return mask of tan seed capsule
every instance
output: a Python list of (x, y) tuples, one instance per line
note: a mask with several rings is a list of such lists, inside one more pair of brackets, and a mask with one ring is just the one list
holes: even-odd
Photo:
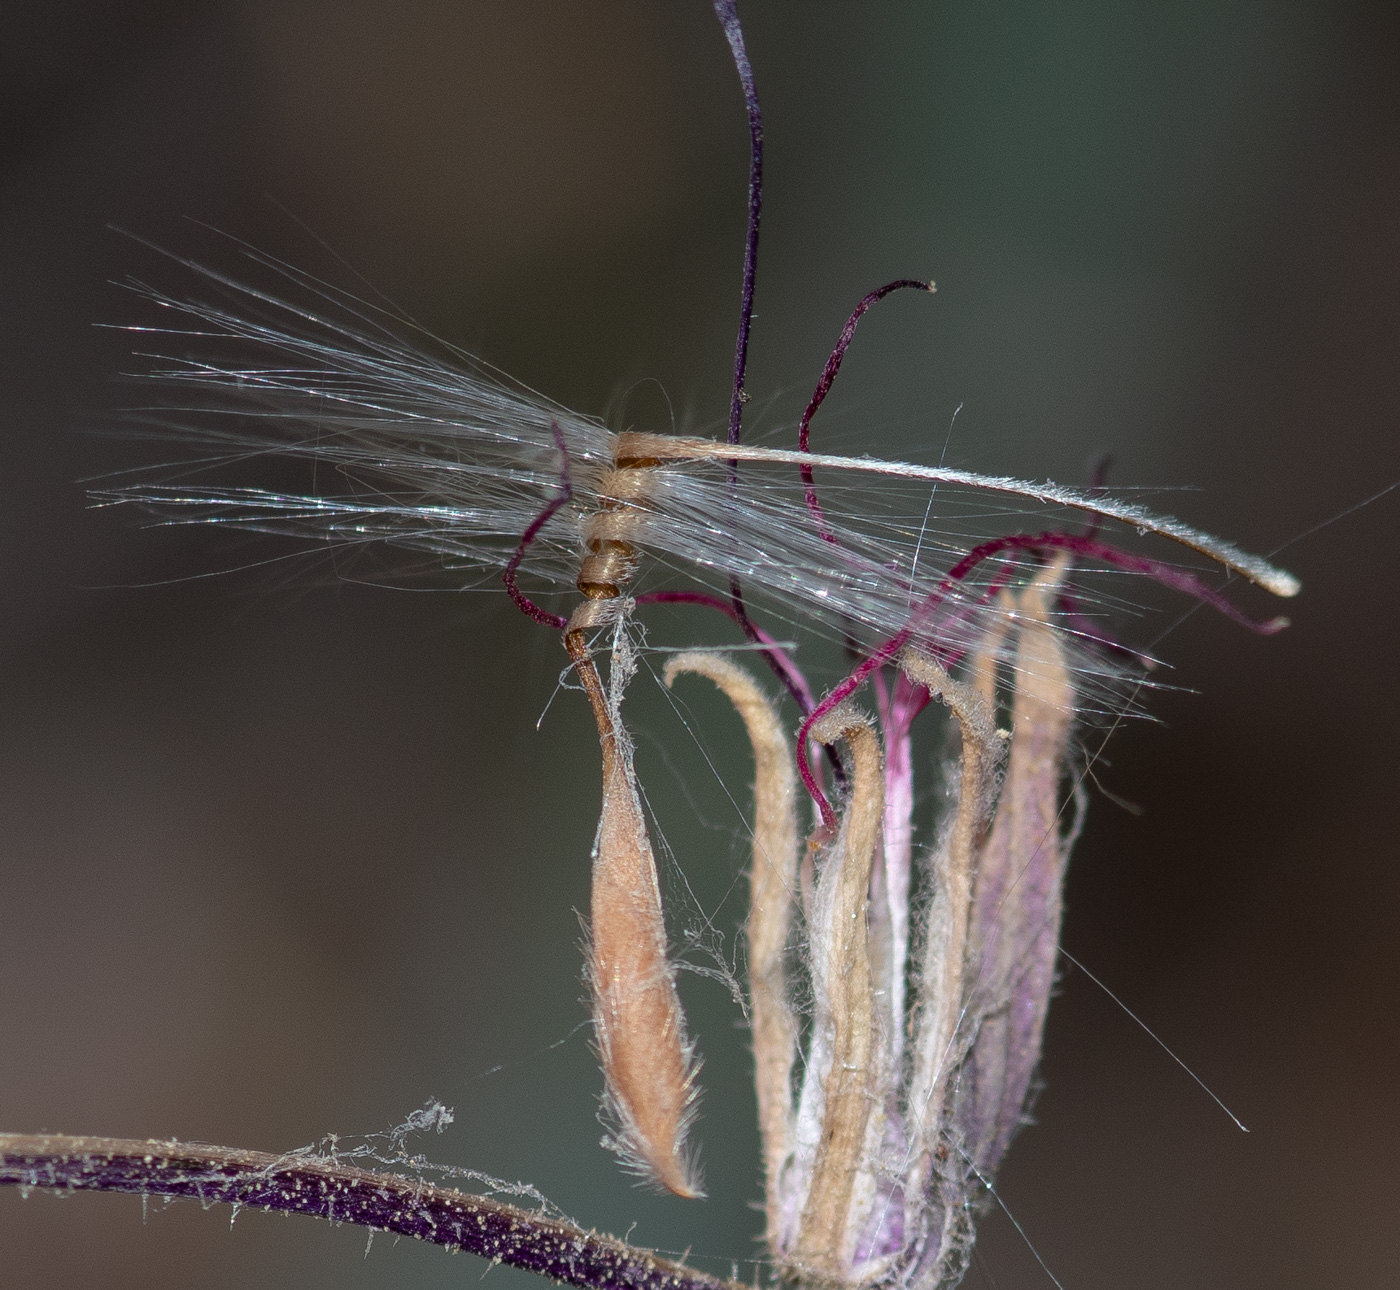
[(595, 1034), (614, 1130), (608, 1143), (632, 1169), (683, 1198), (697, 1198), (704, 1195), (685, 1147), (695, 1102), (695, 1070), (667, 948), (657, 872), (633, 771), (630, 744), (615, 707), (604, 690), (582, 631), (568, 631), (564, 639), (593, 709), (598, 726), (603, 764), (603, 801), (592, 866), (589, 967)]

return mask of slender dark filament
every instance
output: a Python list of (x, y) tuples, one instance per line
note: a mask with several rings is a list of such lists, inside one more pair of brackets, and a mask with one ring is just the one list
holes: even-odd
[[(736, 0), (713, 0), (713, 6), (729, 45), (745, 99), (751, 140), (748, 211), (741, 298), (741, 311), (736, 343), (734, 373), (727, 442), (736, 444), (740, 441), (742, 410), (747, 398), (744, 387), (754, 297), (759, 229), (762, 198), (763, 136), (762, 117), (753, 74), (737, 12)], [(738, 467), (731, 462), (731, 478)]]
[[(906, 278), (893, 281), (873, 290), (860, 300), (844, 326), (836, 344), (824, 367), (811, 399), (800, 421), (798, 436), (798, 449), (802, 452), (809, 452), (809, 429), (811, 421), (830, 390), (853, 338), (860, 318), (875, 304), (896, 290), (907, 288), (933, 292), (934, 283)], [(804, 465), (801, 469), (807, 507), (812, 514), (821, 537), (832, 544), (838, 543), (836, 536), (826, 523), (817, 497), (812, 467)]]
[(597, 1290), (745, 1290), (736, 1283), (717, 1278), (537, 1212), (392, 1173), (370, 1172), (327, 1157), (300, 1152), (282, 1155), (169, 1141), (0, 1134), (0, 1183), (69, 1194), (80, 1189), (197, 1200), (207, 1207), (214, 1203), (310, 1216), (406, 1236), (528, 1270), (565, 1284)]
[(558, 511), (573, 499), (569, 455), (566, 441), (558, 422), (551, 418), (550, 427), (561, 459), (559, 491), (529, 525), (503, 571), (502, 580), (509, 595), (518, 608), (536, 622), (561, 630), (567, 626), (568, 620), (543, 609), (518, 589), (516, 573), (529, 547), (542, 529)]
[[(743, 407), (748, 398), (745, 388), (745, 379), (755, 291), (757, 255), (762, 202), (763, 140), (762, 112), (737, 10), (737, 0), (713, 0), (713, 6), (729, 45), (744, 97), (751, 142), (748, 207), (742, 279), (740, 317), (736, 340), (734, 370), (728, 429), (728, 443), (740, 443)], [(760, 635), (748, 616), (741, 581), (731, 576), (729, 586), (734, 618), (750, 643), (761, 643)], [(732, 460), (726, 464), (730, 487), (738, 486), (738, 462)], [(772, 656), (764, 652), (770, 666), (792, 693), (789, 680)]]

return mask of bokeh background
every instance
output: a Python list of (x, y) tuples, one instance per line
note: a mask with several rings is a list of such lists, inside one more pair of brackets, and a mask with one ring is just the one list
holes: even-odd
[[(758, 1166), (742, 1030), (721, 985), (685, 978), (707, 1071), (701, 1138), (712, 1199), (692, 1205), (636, 1190), (598, 1147), (577, 946), (597, 792), (596, 745), (576, 694), (550, 701), (563, 660), (555, 642), (495, 596), (381, 591), (285, 564), (205, 577), (282, 551), (202, 531), (141, 531), (128, 514), (87, 510), (81, 480), (148, 458), (148, 450), (98, 434), (133, 397), (131, 336), (94, 324), (130, 322), (138, 305), (113, 279), (171, 281), (169, 264), (106, 225), (234, 267), (201, 222), (353, 286), (316, 237), (427, 326), (574, 407), (665, 428), (667, 399), (702, 428), (723, 415), (736, 309), (746, 152), (733, 68), (705, 0), (398, 0), (8, 0), (0, 49), (0, 410), (4, 721), (0, 721), (0, 1122), (8, 1129), (170, 1136), (275, 1150), (390, 1127), (432, 1095), (457, 1109), (433, 1157), (533, 1183), (581, 1221), (751, 1277)], [(1106, 449), (1119, 482), (1161, 487), (1157, 505), (1286, 560), (1306, 583), (1290, 632), (1267, 641), (1197, 613), (1160, 643), (1176, 685), (1114, 739), (1099, 778), (1141, 816), (1097, 795), (1069, 880), (1064, 946), (1131, 1006), (1251, 1127), (1244, 1136), (1098, 988), (1068, 970), (1051, 1020), (1038, 1119), (1011, 1150), (1000, 1191), (1046, 1264), (1066, 1288), (1379, 1286), (1400, 1266), (1397, 786), (1397, 494), (1317, 529), (1400, 476), (1400, 46), (1390, 6), (1364, 3), (836, 3), (747, 0), (743, 12), (767, 116), (769, 181), (750, 390), (755, 428), (777, 433), (793, 420), (848, 309), (873, 284), (909, 273), (937, 278), (937, 298), (895, 298), (867, 319), (820, 430), (824, 445), (935, 458), (961, 405), (948, 459), (961, 466), (1074, 481)], [(441, 1287), (480, 1277), (482, 1263), (306, 1221), (152, 1206), (125, 1197), (50, 1198), (0, 1194), (0, 1275), (6, 1283), (101, 1287)], [(636, 712), (650, 793), (695, 903), (733, 933), (738, 823), (642, 697)], [(1004, 1216), (989, 1217), (969, 1286), (1051, 1284)], [(746, 765), (723, 708), (693, 701), (742, 802)]]

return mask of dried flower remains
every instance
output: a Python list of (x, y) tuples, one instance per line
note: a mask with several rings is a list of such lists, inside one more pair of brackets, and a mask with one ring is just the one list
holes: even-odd
[[(707, 678), (743, 718), (756, 765), (746, 946), (769, 1254), (781, 1276), (803, 1286), (935, 1288), (961, 1280), (996, 1169), (1027, 1111), (1055, 969), (1065, 868), (1078, 821), (1075, 730), (1101, 709), (1117, 710), (1135, 658), (1103, 631), (1097, 576), (1148, 578), (1267, 633), (1285, 620), (1251, 621), (1197, 571), (1126, 546), (1154, 534), (1286, 597), (1299, 590), (1291, 575), (1220, 540), (1105, 494), (945, 468), (812, 453), (809, 431), (864, 313), (895, 290), (933, 285), (902, 278), (870, 292), (851, 313), (802, 418), (793, 450), (740, 443), (762, 189), (761, 114), (733, 1), (713, 0), (744, 88), (752, 141), (749, 214), (728, 441), (611, 429), (551, 403), (456, 350), (435, 358), (397, 338), (394, 319), (274, 261), (252, 258), (332, 308), (317, 313), (220, 277), (232, 306), (147, 292), (184, 322), (174, 332), (261, 351), (260, 362), (182, 358), (159, 375), (198, 392), (207, 417), (174, 416), (168, 430), (218, 464), (267, 453), (309, 460), (339, 487), (310, 494), (191, 484), (189, 472), (98, 494), (178, 518), (315, 538), (343, 550), (382, 544), (414, 552), (461, 583), (500, 577), (518, 608), (560, 635), (598, 726), (603, 800), (593, 852), (587, 972), (610, 1146), (632, 1170), (684, 1198), (703, 1195), (687, 1133), (696, 1112), (697, 1067), (677, 992), (658, 872), (621, 707), (636, 666), (635, 620), (651, 604), (685, 604), (720, 611), (774, 676), (765, 684), (727, 653), (696, 649), (671, 658), (663, 679)], [(792, 652), (758, 621), (764, 616), (841, 639), (853, 659), (850, 673), (819, 699)], [(935, 779), (942, 804), (927, 838), (916, 844), (914, 722), (930, 707), (945, 713), (950, 745)], [(595, 657), (610, 653), (606, 684)]]

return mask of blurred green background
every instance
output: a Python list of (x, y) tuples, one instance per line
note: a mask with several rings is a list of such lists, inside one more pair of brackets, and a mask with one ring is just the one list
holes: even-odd
[[(723, 417), (737, 303), (746, 155), (742, 111), (726, 49), (705, 0), (108, 2), (8, 0), (0, 49), (0, 283), (5, 717), (0, 724), (0, 1124), (9, 1129), (184, 1137), (271, 1150), (388, 1127), (433, 1095), (458, 1111), (433, 1157), (535, 1184), (580, 1221), (752, 1278), (758, 1170), (743, 1034), (722, 986), (685, 978), (708, 1087), (699, 1132), (712, 1199), (688, 1204), (636, 1190), (598, 1147), (577, 945), (598, 786), (592, 724), (574, 693), (549, 701), (564, 659), (555, 641), (495, 596), (376, 591), (286, 564), (202, 577), (283, 550), (199, 531), (141, 532), (125, 514), (87, 511), (79, 481), (149, 454), (87, 433), (133, 400), (131, 337), (93, 324), (129, 322), (137, 307), (110, 279), (169, 276), (158, 257), (105, 228), (111, 222), (180, 253), (207, 250), (205, 223), (351, 285), (303, 225), (425, 325), (575, 408), (665, 429), (666, 399), (700, 428)], [(1272, 551), (1400, 477), (1395, 421), (1400, 392), (1400, 43), (1391, 6), (1361, 3), (746, 3), (741, 6), (767, 117), (768, 183), (750, 388), (755, 432), (787, 432), (855, 299), (895, 275), (937, 278), (933, 301), (906, 293), (868, 318), (816, 433), (823, 447), (936, 458), (958, 405), (950, 464), (1076, 482), (1094, 452), (1114, 453), (1116, 482), (1162, 488), (1154, 503), (1257, 550)], [(1177, 685), (1111, 744), (1103, 785), (1144, 808), (1138, 817), (1097, 796), (1070, 876), (1064, 945), (1152, 1025), (1253, 1130), (1244, 1137), (1092, 983), (1070, 970), (1051, 1018), (1038, 1123), (1015, 1143), (1000, 1181), (1004, 1200), (1066, 1288), (1379, 1286), (1400, 1262), (1397, 1088), (1396, 686), (1397, 493), (1286, 548), (1306, 587), (1289, 633), (1266, 641), (1198, 613), (1159, 646)], [(135, 1198), (0, 1195), (0, 1266), (5, 1284), (124, 1287), (437, 1287), (477, 1278), (485, 1265), (350, 1230), (180, 1206), (143, 1217)], [(639, 694), (635, 711), (648, 790), (696, 902), (731, 937), (742, 856), (734, 812), (656, 703)], [(1005, 1217), (990, 1216), (969, 1286), (1049, 1285)], [(689, 701), (742, 803), (747, 767), (729, 715), (695, 685)]]

